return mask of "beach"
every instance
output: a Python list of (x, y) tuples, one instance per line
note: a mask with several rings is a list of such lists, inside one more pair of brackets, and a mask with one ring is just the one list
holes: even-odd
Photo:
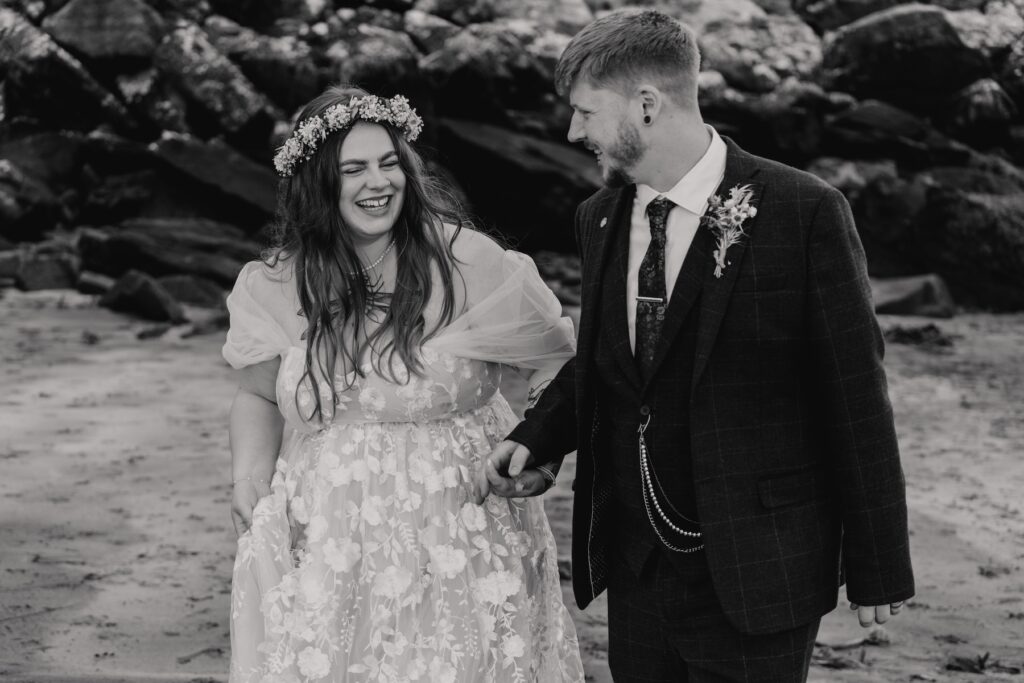
[[(22, 292), (0, 291), (0, 350), (3, 392), (0, 405), (0, 679), (14, 681), (225, 681), (229, 657), (228, 612), (234, 537), (229, 515), (230, 479), (227, 416), (235, 385), (234, 373), (219, 356), (223, 332), (192, 335), (188, 325), (167, 330), (96, 307), (94, 298), (69, 291)], [(1024, 659), (1024, 502), (1024, 314), (970, 314), (933, 322), (935, 332), (921, 335), (924, 319), (881, 317), (883, 328), (922, 343), (889, 343), (886, 360), (907, 483), (917, 595), (887, 626), (861, 630), (841, 595), (840, 606), (824, 619), (811, 673), (811, 681), (957, 681), (1020, 680)], [(606, 616), (603, 598), (582, 613), (574, 608), (568, 578), (562, 584), (577, 623), (589, 679), (608, 682)], [(568, 571), (572, 471), (568, 465), (545, 500), (559, 546), (564, 578)], [(507, 389), (512, 399), (521, 386), (510, 380)]]

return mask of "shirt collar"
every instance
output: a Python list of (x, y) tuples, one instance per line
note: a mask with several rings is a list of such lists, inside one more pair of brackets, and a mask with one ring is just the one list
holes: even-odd
[(658, 196), (665, 196), (675, 204), (698, 216), (702, 215), (709, 199), (721, 183), (725, 171), (727, 147), (713, 127), (706, 126), (711, 136), (710, 144), (701, 159), (668, 192), (659, 193), (646, 184), (638, 184), (636, 190), (636, 201), (646, 209), (647, 204)]

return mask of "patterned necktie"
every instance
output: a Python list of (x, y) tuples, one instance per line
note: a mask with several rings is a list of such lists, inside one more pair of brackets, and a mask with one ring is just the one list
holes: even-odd
[(647, 212), (651, 234), (651, 241), (640, 266), (638, 278), (638, 295), (636, 307), (635, 336), (635, 356), (638, 362), (642, 378), (647, 379), (654, 357), (656, 347), (664, 320), (667, 303), (665, 264), (666, 225), (668, 213), (675, 204), (662, 196), (648, 203)]

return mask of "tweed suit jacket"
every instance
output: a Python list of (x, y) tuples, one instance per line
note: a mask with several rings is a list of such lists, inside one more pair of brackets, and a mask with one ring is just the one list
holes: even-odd
[[(873, 311), (864, 255), (847, 202), (837, 190), (811, 175), (746, 153), (729, 139), (725, 176), (717, 193), (749, 183), (758, 214), (745, 225), (746, 236), (727, 250), (727, 266), (719, 279), (711, 257), (704, 267), (692, 385), (688, 400), (694, 489), (713, 585), (726, 616), (743, 633), (771, 633), (803, 625), (836, 607), (844, 567), (848, 598), (861, 605), (886, 604), (913, 596), (904, 482), (883, 366), (883, 342)], [(627, 220), (635, 187), (599, 190), (579, 206), (574, 225), (582, 262), (582, 306), (577, 355), (560, 372), (509, 438), (528, 447), (539, 463), (555, 461), (578, 449), (573, 521), (573, 581), (577, 603), (583, 608), (606, 588), (605, 526), (615, 513), (594, 439), (600, 397), (593, 364), (593, 351), (605, 304), (600, 296), (615, 221)], [(656, 389), (658, 369), (682, 323), (676, 285), (655, 356), (653, 378), (642, 391)]]

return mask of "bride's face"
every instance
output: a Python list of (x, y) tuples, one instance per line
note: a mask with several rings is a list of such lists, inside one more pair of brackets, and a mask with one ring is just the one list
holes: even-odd
[(382, 126), (367, 122), (357, 122), (342, 142), (340, 160), (342, 181), (339, 206), (342, 217), (357, 242), (371, 242), (390, 232), (401, 212), (406, 182), (406, 176), (400, 165), (398, 155), (390, 136)]

